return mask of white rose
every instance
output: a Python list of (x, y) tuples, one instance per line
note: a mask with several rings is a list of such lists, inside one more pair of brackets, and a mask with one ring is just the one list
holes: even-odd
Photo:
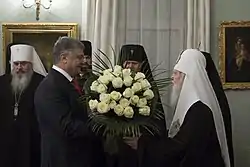
[(99, 85), (99, 83), (96, 79), (95, 81), (93, 81), (90, 87), (91, 92), (92, 91), (96, 91), (96, 93)]
[(149, 106), (145, 106), (140, 108), (139, 109), (139, 114), (143, 115), (144, 116), (149, 116), (150, 114), (150, 107)]
[(139, 102), (139, 96), (135, 95), (131, 97), (131, 102), (134, 106), (135, 105)]
[(92, 110), (92, 111), (96, 109), (98, 104), (98, 101), (96, 100), (90, 100), (89, 103), (90, 110)]
[(112, 71), (112, 69), (107, 69), (103, 71), (103, 75), (109, 75)]
[(132, 89), (135, 93), (141, 90), (142, 88), (141, 87), (141, 83), (139, 82), (137, 82), (133, 84)]
[(120, 100), (121, 96), (122, 96), (120, 92), (114, 91), (113, 90), (110, 94), (111, 99), (115, 100), (116, 101)]
[(115, 77), (113, 73), (112, 75), (112, 69), (107, 69), (103, 71), (103, 76), (105, 76), (109, 81), (110, 83)]
[(140, 81), (144, 79), (145, 78), (145, 74), (141, 72), (137, 72), (134, 78), (136, 81)]
[(125, 76), (124, 79), (123, 84), (124, 82), (124, 85), (128, 87), (132, 85), (133, 78), (130, 76)]
[(151, 88), (151, 85), (147, 79), (143, 79), (145, 80), (140, 81), (142, 86), (142, 89), (146, 89)]
[(117, 73), (113, 72), (113, 75), (116, 77), (120, 77), (121, 75)]
[(108, 85), (109, 83), (109, 77), (105, 75), (101, 76), (98, 78), (98, 80), (99, 82), (103, 84)]
[(147, 105), (147, 101), (146, 98), (143, 98), (139, 99), (139, 100), (137, 104), (137, 107), (143, 107)]
[(99, 86), (97, 88), (97, 92), (100, 93), (106, 93), (107, 89), (107, 86), (103, 84), (99, 84)]
[(99, 100), (102, 102), (109, 103), (110, 101), (110, 94), (102, 93), (99, 95)]
[(99, 102), (101, 103), (98, 103), (97, 107), (97, 111), (102, 114), (105, 113), (107, 113), (109, 110), (109, 105), (108, 104), (104, 102)]
[(100, 83), (96, 80), (94, 81), (93, 81), (91, 85), (94, 86), (98, 86), (99, 84)]
[(123, 113), (126, 118), (133, 118), (134, 112), (132, 107), (129, 106), (125, 108)]
[(119, 104), (123, 106), (124, 108), (130, 105), (130, 104), (129, 100), (125, 98), (121, 98), (121, 101), (120, 99)]
[(117, 77), (113, 79), (112, 84), (114, 88), (122, 88), (123, 84), (123, 80), (119, 77)]
[(151, 89), (147, 89), (143, 94), (143, 96), (145, 96), (147, 100), (150, 100), (154, 98), (154, 93)]
[(123, 69), (122, 71), (123, 77), (126, 77), (131, 75), (131, 69)]
[(129, 98), (134, 95), (134, 93), (132, 89), (130, 88), (126, 88), (124, 92), (123, 91), (123, 96), (127, 98)]
[(118, 65), (117, 64), (114, 68), (114, 73), (118, 75), (122, 74), (122, 67)]
[(95, 86), (91, 85), (90, 88), (91, 91), (93, 91), (97, 92), (98, 88), (98, 86)]
[(115, 75), (111, 73), (110, 73), (106, 75), (105, 75), (108, 79), (110, 82), (115, 78)]
[(123, 106), (122, 106), (118, 104), (118, 106), (117, 104), (114, 108), (114, 112), (119, 116), (122, 116), (123, 114), (124, 109)]
[(117, 104), (115, 100), (112, 100), (109, 105), (110, 110), (111, 109), (114, 109), (116, 105)]

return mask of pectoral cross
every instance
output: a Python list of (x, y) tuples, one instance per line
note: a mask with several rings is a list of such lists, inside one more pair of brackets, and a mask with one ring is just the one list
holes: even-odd
[(18, 103), (15, 103), (14, 108), (14, 116), (16, 117), (18, 114)]

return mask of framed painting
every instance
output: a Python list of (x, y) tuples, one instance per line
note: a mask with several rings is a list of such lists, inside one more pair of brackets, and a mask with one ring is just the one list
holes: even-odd
[(67, 36), (78, 39), (79, 38), (78, 31), (78, 24), (76, 23), (3, 23), (2, 26), (3, 42), (2, 40), (3, 48), (3, 58), (4, 66), (6, 65), (6, 61), (10, 61), (6, 59), (6, 47), (11, 43), (25, 43), (33, 46), (36, 50), (42, 61), (44, 65), (47, 70), (50, 69), (53, 63), (52, 52), (54, 44), (59, 37), (63, 36)]
[(223, 22), (220, 24), (219, 43), (219, 60), (220, 74), (224, 89), (250, 89), (250, 21), (230, 21), (228, 22)]

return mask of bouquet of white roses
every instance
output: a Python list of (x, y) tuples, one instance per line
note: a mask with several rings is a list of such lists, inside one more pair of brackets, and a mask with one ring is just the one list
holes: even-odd
[(136, 110), (140, 114), (144, 116), (150, 116), (150, 109), (149, 104), (150, 106), (151, 101), (154, 97), (154, 92), (150, 89), (151, 85), (145, 77), (145, 74), (138, 72), (133, 75), (130, 69), (124, 69), (120, 66), (116, 65), (114, 70), (110, 69), (103, 71), (103, 75), (99, 76), (99, 78), (93, 82), (90, 88), (92, 92), (93, 90), (99, 94), (99, 99), (93, 99), (89, 100), (89, 106), (92, 112), (96, 111), (101, 114), (104, 114), (109, 112), (113, 112), (120, 117), (124, 116), (126, 118), (133, 118)]
[[(154, 80), (151, 82), (147, 75), (141, 72), (135, 72), (130, 69), (124, 69), (118, 65), (112, 66), (112, 64), (110, 69), (101, 59), (96, 56), (103, 65), (102, 70), (97, 72), (99, 73), (89, 86), (91, 91), (85, 96), (90, 110), (90, 125), (93, 131), (102, 135), (103, 136), (139, 136), (142, 130), (145, 130), (153, 134), (159, 133), (159, 128), (155, 123), (155, 119), (159, 120), (164, 119), (163, 111), (157, 109), (156, 107), (160, 97), (158, 91), (159, 87), (164, 87), (169, 83), (169, 79)], [(97, 67), (101, 67), (97, 63), (93, 63)]]

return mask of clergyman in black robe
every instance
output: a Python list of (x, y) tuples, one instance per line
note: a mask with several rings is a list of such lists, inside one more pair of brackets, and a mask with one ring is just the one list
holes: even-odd
[(160, 140), (156, 140), (153, 142), (147, 142), (146, 138), (139, 139), (139, 145), (146, 143), (147, 147), (145, 150), (145, 167), (154, 165), (158, 167), (162, 166), (175, 167), (225, 167), (231, 167), (228, 148), (226, 130), (223, 120), (223, 115), (213, 87), (209, 79), (206, 69), (206, 60), (203, 54), (199, 51), (195, 49), (188, 49), (182, 53), (174, 69), (173, 76), (173, 90), (171, 103), (175, 110), (175, 114), (171, 125), (167, 137)]
[[(86, 40), (82, 40), (81, 42), (84, 46), (85, 47), (84, 51), (84, 55), (83, 60), (81, 72), (76, 78), (76, 79), (81, 91), (81, 95), (84, 95), (89, 93), (90, 86), (93, 81), (97, 79), (97, 76), (92, 73), (92, 45), (90, 41)], [(103, 148), (102, 138), (99, 136), (94, 136), (92, 139), (92, 149), (94, 150), (93, 153), (94, 153), (93, 156), (92, 155), (94, 165), (92, 166), (99, 167), (105, 167), (106, 163), (105, 160), (105, 156)]]
[(84, 94), (85, 90), (85, 84), (87, 80), (91, 77), (93, 77), (92, 68), (92, 45), (90, 41), (84, 40), (80, 42), (84, 45), (85, 49), (84, 50), (84, 54), (82, 66), (80, 74), (77, 75), (74, 80), (74, 84), (77, 90), (81, 95)]
[(38, 86), (46, 74), (42, 65), (35, 61), (39, 58), (34, 49), (34, 48), (28, 45), (20, 44), (11, 44), (7, 47), (6, 62), (6, 74), (0, 77), (0, 83), (1, 87), (0, 96), (0, 104), (1, 108), (0, 117), (0, 129), (1, 137), (0, 141), (1, 147), (0, 151), (1, 155), (0, 160), (0, 166), (7, 167), (40, 167), (40, 133), (35, 113), (34, 102), (34, 94)]
[[(137, 72), (143, 72), (151, 82), (154, 80), (148, 59), (145, 51), (143, 47), (144, 46), (138, 45), (129, 44), (127, 45), (123, 45), (121, 49), (120, 55), (118, 61), (118, 65), (120, 65), (124, 68), (129, 68)], [(143, 147), (141, 147), (142, 149), (138, 150), (135, 148), (133, 148), (122, 139), (117, 139), (118, 147), (118, 152), (114, 154), (111, 154), (107, 153), (107, 162), (109, 167), (135, 167), (140, 166), (142, 159), (141, 159)], [(160, 133), (158, 137), (166, 132), (165, 127), (165, 121), (164, 119), (162, 120), (157, 120), (154, 122), (158, 125)], [(155, 91), (155, 98), (158, 102), (156, 107), (164, 113), (159, 94), (158, 90), (156, 93)], [(146, 135), (150, 135), (145, 132), (143, 132), (142, 136)]]

